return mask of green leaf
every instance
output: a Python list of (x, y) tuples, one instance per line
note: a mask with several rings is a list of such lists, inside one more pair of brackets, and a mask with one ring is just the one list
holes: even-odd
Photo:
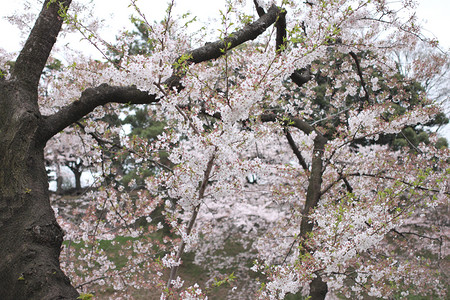
[(89, 300), (93, 299), (93, 296), (95, 295), (88, 293), (81, 293), (79, 297), (77, 299), (85, 300)]

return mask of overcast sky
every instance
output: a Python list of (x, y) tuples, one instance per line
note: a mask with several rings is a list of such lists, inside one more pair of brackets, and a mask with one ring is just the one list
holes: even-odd
[[(420, 20), (424, 22), (425, 34), (430, 37), (436, 36), (440, 41), (443, 48), (450, 49), (450, 36), (448, 28), (450, 28), (450, 0), (419, 0), (418, 16)], [(128, 5), (128, 0), (93, 0), (95, 7), (95, 14), (100, 18), (105, 19), (105, 23), (111, 26), (109, 30), (105, 29), (107, 38), (113, 38), (117, 29), (129, 24), (128, 17), (133, 11)], [(16, 51), (20, 50), (20, 31), (3, 18), (10, 15), (16, 10), (23, 11), (23, 0), (16, 1), (2, 1), (0, 15), (0, 47), (8, 51)], [(216, 13), (224, 4), (225, 0), (177, 0), (177, 12), (184, 12), (189, 11), (203, 19), (207, 19), (211, 14), (216, 17)], [(166, 1), (156, 0), (140, 0), (138, 3), (149, 20), (159, 20), (163, 14), (166, 7)], [(27, 0), (30, 2), (36, 2), (33, 0)], [(86, 3), (90, 0), (82, 0)], [(251, 4), (252, 1), (246, 0)]]

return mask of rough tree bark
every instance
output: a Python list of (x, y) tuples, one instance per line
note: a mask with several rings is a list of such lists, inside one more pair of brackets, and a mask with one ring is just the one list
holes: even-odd
[(11, 81), (0, 84), (0, 241), (0, 291), (2, 299), (73, 299), (77, 297), (77, 293), (59, 267), (59, 259), (60, 247), (63, 240), (63, 233), (56, 221), (49, 200), (47, 176), (45, 170), (44, 151), (45, 141), (38, 134), (38, 128), (41, 118), (37, 105), (37, 92), (29, 89), (20, 82)]
[[(62, 19), (58, 15), (59, 6), (52, 4), (47, 7), (48, 1), (44, 1), (44, 8), (38, 18), (22, 51), (17, 59), (11, 78), (0, 83), (0, 247), (0, 293), (2, 299), (74, 299), (79, 295), (59, 267), (60, 246), (63, 240), (63, 233), (56, 220), (49, 202), (48, 185), (43, 150), (47, 140), (41, 135), (39, 127), (43, 119), (39, 111), (38, 102), (38, 85), (41, 73), (62, 25)], [(70, 0), (60, 2), (66, 6), (70, 5)]]

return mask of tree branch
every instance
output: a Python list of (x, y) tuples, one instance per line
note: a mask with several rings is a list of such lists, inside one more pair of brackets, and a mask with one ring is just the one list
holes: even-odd
[[(275, 24), (275, 28), (277, 29), (276, 40), (276, 52), (282, 51), (285, 46), (287, 42), (286, 19), (287, 10), (282, 10)], [(309, 67), (298, 70), (295, 70), (290, 77), (292, 81), (300, 87), (304, 84), (308, 82), (312, 78), (310, 70), (310, 67)], [(255, 5), (259, 16), (265, 15), (264, 8), (260, 7), (256, 0), (254, 0)]]
[[(349, 52), (350, 56), (354, 59), (357, 69), (358, 76), (360, 77), (362, 87), (363, 87), (365, 94), (365, 99), (368, 103), (369, 101), (369, 95), (368, 91), (366, 87), (366, 83), (365, 83), (360, 65), (359, 60), (357, 56), (354, 52)], [(360, 107), (362, 110), (362, 103), (360, 103)]]
[[(189, 58), (185, 61), (188, 63), (199, 63), (218, 58), (226, 53), (225, 52), (238, 46), (250, 40), (253, 40), (263, 33), (264, 31), (278, 20), (281, 10), (276, 5), (272, 5), (266, 14), (265, 12), (259, 19), (252, 23), (248, 24), (243, 28), (237, 31), (232, 33), (223, 39), (218, 40), (214, 42), (208, 43), (201, 47), (190, 51), (186, 54)], [(171, 89), (175, 86), (179, 91), (183, 88), (180, 82), (181, 78), (184, 74), (176, 70), (175, 73), (164, 82)]]
[(421, 238), (432, 240), (439, 242), (440, 245), (442, 245), (442, 238), (431, 237), (424, 235), (413, 232), (401, 232), (395, 229), (395, 228), (390, 230), (395, 233), (401, 236), (406, 239), (405, 235), (413, 235), (418, 237)]
[(46, 0), (40, 13), (23, 48), (18, 57), (12, 72), (12, 78), (16, 78), (17, 80), (26, 84), (28, 88), (32, 89), (37, 91), (38, 84), (43, 70), (54, 44), (55, 43), (63, 22), (63, 18), (59, 14), (60, 9), (67, 9), (71, 3), (71, 0), (54, 1)]
[(306, 238), (308, 234), (312, 231), (314, 224), (311, 220), (309, 216), (312, 209), (316, 207), (320, 199), (321, 195), (321, 191), (323, 168), (323, 157), (327, 140), (326, 138), (318, 134), (314, 139), (314, 146), (313, 153), (310, 176), (307, 191), (305, 205), (302, 211), (302, 217), (300, 229), (300, 237), (302, 240)]
[(349, 193), (353, 193), (353, 189), (346, 177), (341, 174), (339, 175), (342, 176), (344, 182), (347, 190)]
[(224, 38), (211, 43), (208, 43), (203, 46), (189, 52), (190, 57), (187, 61), (194, 63), (198, 63), (218, 58), (224, 54), (222, 50), (229, 50), (250, 40), (253, 40), (263, 33), (266, 29), (277, 21), (282, 11), (276, 6), (272, 5), (266, 14), (265, 14), (256, 21), (247, 25), (243, 28), (235, 32)]
[(286, 117), (279, 117), (274, 114), (262, 114), (260, 118), (262, 122), (274, 122), (278, 121), (283, 123), (284, 126), (293, 126), (303, 131), (304, 133), (309, 134), (314, 131), (317, 134), (314, 139), (314, 145), (312, 161), (308, 187), (304, 209), (302, 211), (302, 217), (300, 231), (300, 238), (305, 239), (308, 233), (311, 232), (314, 225), (309, 218), (309, 214), (311, 209), (317, 206), (319, 200), (321, 195), (322, 176), (323, 170), (323, 157), (326, 143), (329, 140), (313, 127), (306, 122), (298, 118)]
[(263, 122), (279, 122), (283, 123), (284, 126), (291, 126), (299, 129), (305, 133), (305, 134), (309, 134), (315, 131), (319, 137), (320, 136), (326, 140), (326, 139), (320, 132), (316, 131), (314, 127), (310, 125), (306, 122), (298, 118), (292, 117), (280, 117), (273, 113), (268, 113), (264, 114), (261, 114), (260, 119)]
[(341, 180), (343, 180), (347, 190), (348, 191), (346, 192), (353, 193), (353, 189), (346, 177), (340, 172), (339, 175), (339, 177), (334, 181), (329, 184), (321, 191), (321, 195), (323, 195), (326, 193)]
[(253, 0), (254, 4), (255, 4), (256, 10), (258, 14), (259, 17), (262, 17), (265, 13), (264, 8), (260, 6), (257, 0)]
[[(438, 193), (440, 193), (440, 191), (436, 189), (429, 188), (421, 186), (402, 180), (389, 176), (377, 175), (377, 174), (357, 173), (352, 173), (345, 175), (348, 176), (353, 176), (358, 177), (356, 176), (366, 177), (370, 177), (382, 179), (397, 181), (402, 183), (408, 186), (416, 188), (420, 190)], [(450, 195), (450, 191), (444, 191), (443, 194)]]
[(98, 106), (104, 105), (111, 102), (129, 104), (148, 104), (160, 101), (155, 96), (143, 91), (139, 90), (134, 86), (128, 87), (110, 86), (107, 84), (102, 84), (95, 88), (87, 88), (82, 94), (79, 100), (73, 102), (54, 114), (43, 118), (42, 124), (37, 136), (46, 141), (54, 135), (73, 123), (77, 121), (91, 112)]
[(301, 153), (287, 128), (284, 129), (286, 137), (290, 146), (297, 158), (299, 162), (307, 174), (308, 172), (309, 174), (309, 170), (307, 165)]
[(286, 44), (287, 33), (286, 30), (286, 16), (287, 12), (283, 9), (281, 13), (279, 15), (277, 20), (275, 24), (275, 28), (277, 29), (276, 38), (276, 51), (282, 51), (282, 50)]

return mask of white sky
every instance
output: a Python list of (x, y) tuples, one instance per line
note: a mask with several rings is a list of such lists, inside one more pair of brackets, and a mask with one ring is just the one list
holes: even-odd
[[(129, 0), (93, 0), (92, 2), (95, 8), (95, 16), (100, 19), (103, 19), (105, 27), (101, 32), (104, 39), (112, 41), (119, 30), (126, 26), (133, 29), (128, 17), (132, 14), (137, 15), (133, 8), (128, 7)], [(21, 42), (24, 38), (21, 35), (20, 30), (6, 20), (5, 17), (11, 15), (16, 11), (23, 12), (23, 2), (39, 2), (35, 0), (25, 0), (13, 1), (2, 0), (0, 15), (0, 48), (3, 48), (9, 52), (19, 51), (21, 47)], [(225, 4), (225, 0), (178, 0), (176, 3), (176, 9), (175, 13), (180, 15), (188, 11), (202, 19), (207, 20), (211, 15), (218, 16), (219, 9), (223, 8)], [(149, 21), (156, 20), (161, 20), (165, 13), (168, 1), (166, 0), (140, 0), (138, 3), (139, 7)], [(94, 53), (95, 49), (85, 49), (92, 47), (86, 42), (82, 43), (84, 49)], [(41, 8), (41, 4), (33, 5), (37, 10)], [(85, 3), (91, 0), (78, 0)]]
[[(419, 4), (417, 14), (424, 27), (424, 34), (428, 37), (434, 37), (438, 39), (443, 50), (450, 50), (450, 36), (449, 32), (450, 24), (450, 0), (416, 0)], [(105, 27), (102, 32), (102, 36), (107, 40), (112, 42), (118, 30), (125, 26), (129, 26), (129, 15), (134, 12), (132, 8), (128, 7), (129, 0), (81, 0), (84, 2), (91, 2), (95, 4), (95, 14), (98, 18), (103, 19), (109, 27)], [(22, 37), (19, 29), (9, 23), (4, 17), (12, 15), (16, 11), (23, 11), (23, 3), (27, 1), (33, 3), (39, 2), (35, 0), (18, 0), (14, 1), (6, 0), (1, 0), (0, 21), (0, 49), (2, 48), (9, 52), (19, 51), (21, 47), (21, 41), (26, 37)], [(214, 17), (218, 17), (218, 11), (223, 8), (225, 4), (225, 0), (177, 0), (177, 8), (176, 13), (181, 14), (188, 11), (205, 21), (209, 18)], [(167, 0), (139, 0), (138, 4), (142, 11), (146, 16), (148, 20), (160, 20), (164, 14), (166, 7)], [(80, 38), (72, 38), (71, 42), (75, 41), (83, 51), (93, 54), (100, 57), (94, 48), (85, 41), (80, 41)], [(441, 131), (450, 141), (450, 125), (445, 128), (445, 133)], [(40, 9), (40, 4), (33, 4), (38, 12)], [(247, 0), (247, 4), (251, 6), (252, 0)]]
[[(417, 11), (419, 19), (424, 23), (425, 34), (430, 37), (437, 37), (445, 51), (450, 48), (450, 34), (447, 32), (450, 27), (450, 0), (418, 0), (419, 6)], [(95, 7), (95, 15), (102, 19), (105, 19), (105, 23), (111, 25), (110, 30), (105, 29), (107, 39), (113, 38), (118, 29), (129, 24), (128, 17), (134, 11), (128, 5), (128, 0), (93, 0)], [(21, 39), (20, 32), (17, 28), (9, 23), (4, 17), (12, 14), (16, 11), (23, 11), (23, 0), (14, 1), (2, 0), (0, 15), (0, 47), (8, 51), (16, 51), (20, 50), (20, 43)], [(179, 13), (189, 11), (203, 19), (206, 19), (211, 16), (217, 16), (218, 9), (223, 8), (225, 0), (177, 0), (177, 10)], [(167, 1), (155, 0), (141, 0), (137, 2), (149, 20), (159, 20), (163, 14), (166, 7)], [(30, 2), (38, 2), (33, 0), (27, 0)], [(40, 9), (40, 4), (35, 6)], [(83, 2), (89, 2), (89, 0), (83, 0)], [(251, 4), (252, 0), (246, 0)]]

